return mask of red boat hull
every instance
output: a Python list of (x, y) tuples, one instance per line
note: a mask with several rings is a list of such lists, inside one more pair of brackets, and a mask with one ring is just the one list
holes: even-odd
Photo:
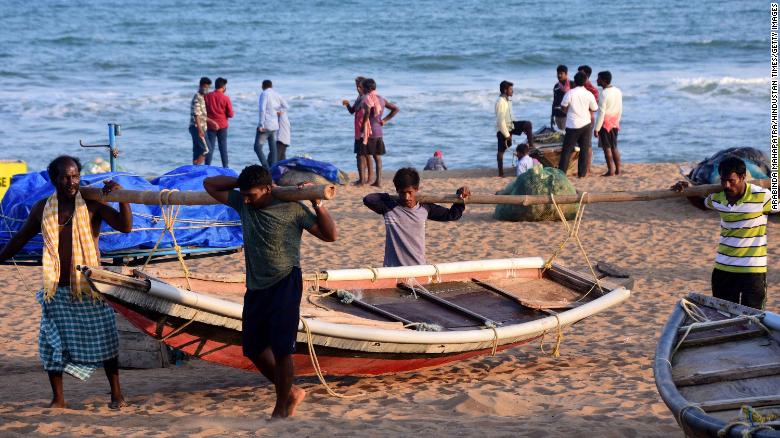
[[(233, 336), (233, 342), (217, 341), (200, 334), (191, 333), (188, 326), (182, 329), (183, 323), (167, 324), (168, 318), (162, 316), (155, 320), (119, 302), (114, 301), (111, 297), (107, 297), (112, 306), (135, 326), (146, 334), (162, 341), (167, 345), (180, 350), (192, 356), (211, 362), (240, 369), (255, 370), (254, 366), (242, 353), (240, 342), (234, 342), (241, 337)], [(404, 372), (439, 366), (447, 363), (466, 359), (471, 357), (490, 354), (491, 348), (452, 354), (404, 354), (396, 353), (365, 355), (353, 351), (329, 349), (317, 347), (316, 351), (321, 369), (324, 375), (345, 376), (377, 375)], [(293, 355), (297, 375), (315, 375), (306, 344), (299, 344), (298, 352)], [(509, 349), (540, 338), (536, 337), (515, 343), (499, 346), (498, 351)], [(240, 333), (230, 330), (236, 334)]]

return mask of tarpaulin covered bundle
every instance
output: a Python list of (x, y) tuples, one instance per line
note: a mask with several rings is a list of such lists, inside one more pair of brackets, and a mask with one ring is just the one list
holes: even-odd
[[(239, 216), (233, 209), (221, 204), (200, 206), (181, 206), (174, 228), (177, 241), (180, 247), (223, 248), (241, 246), (243, 242)], [(209, 166), (182, 166), (151, 181), (127, 172), (113, 172), (81, 176), (81, 186), (103, 187), (103, 181), (114, 180), (125, 189), (134, 190), (159, 191), (163, 189), (192, 190), (203, 191), (202, 182), (205, 177), (220, 175), (237, 176), (233, 170)], [(11, 184), (0, 205), (0, 245), (5, 245), (13, 234), (18, 231), (27, 218), (32, 207), (37, 201), (48, 197), (55, 191), (45, 171), (37, 173), (20, 174), (13, 177)], [(150, 249), (154, 246), (165, 226), (160, 205), (146, 205), (132, 204), (133, 222), (133, 231), (127, 234), (118, 232), (103, 224), (99, 241), (100, 253), (106, 253), (136, 249)], [(19, 254), (31, 256), (41, 255), (42, 237), (38, 233)], [(170, 234), (166, 233), (160, 244), (159, 248), (171, 248), (173, 244)], [(119, 204), (111, 203), (117, 209)]]
[[(497, 194), (504, 195), (576, 195), (576, 190), (563, 172), (556, 168), (544, 167), (537, 165), (519, 176)], [(532, 205), (528, 206), (500, 204), (495, 206), (494, 218), (504, 221), (537, 221), (560, 220), (553, 204)], [(579, 204), (561, 204), (559, 206), (567, 220), (575, 217)]]
[(764, 179), (769, 177), (770, 170), (768, 158), (763, 152), (755, 148), (749, 147), (735, 147), (718, 151), (718, 152), (699, 163), (691, 172), (688, 176), (695, 184), (720, 184), (720, 176), (718, 172), (718, 164), (725, 158), (729, 156), (735, 156), (742, 159), (745, 163), (748, 174), (748, 179)]
[(301, 157), (296, 157), (277, 162), (271, 168), (271, 174), (274, 181), (281, 186), (289, 186), (304, 182), (311, 182), (315, 184), (344, 184), (348, 183), (348, 176), (334, 165), (329, 163)]

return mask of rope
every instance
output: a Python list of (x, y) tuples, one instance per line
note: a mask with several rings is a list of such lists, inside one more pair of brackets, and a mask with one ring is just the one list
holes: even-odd
[[(553, 349), (549, 354), (556, 358), (560, 357), (560, 347), (562, 340), (563, 335), (561, 323), (558, 314), (553, 315), (556, 319), (557, 324), (556, 331), (556, 341), (555, 345)], [(543, 354), (548, 354), (544, 348), (544, 338), (547, 333), (546, 329), (542, 334), (540, 341), (540, 349)]]
[[(12, 257), (11, 260), (14, 266), (16, 273), (18, 277), (21, 281), (25, 290), (29, 293), (34, 296), (36, 295), (36, 291), (30, 287), (27, 282), (26, 278), (22, 273), (14, 257)], [(7, 218), (2, 207), (2, 203), (0, 203), (0, 214), (2, 214), (5, 225), (10, 235), (11, 229), (8, 223)], [(10, 237), (9, 240), (10, 243)]]
[(362, 392), (358, 394), (349, 395), (336, 393), (328, 384), (323, 374), (314, 348), (313, 337), (309, 326), (305, 319), (301, 317), (300, 320), (302, 323), (307, 339), (308, 351), (311, 362), (315, 372), (320, 382), (325, 388), (329, 395), (339, 398), (349, 399), (364, 396), (366, 392)]
[(193, 322), (198, 315), (200, 311), (198, 311), (200, 310), (196, 311), (192, 318), (173, 331), (167, 335), (158, 340), (161, 342), (163, 342), (174, 336), (179, 333)]
[(557, 248), (544, 264), (543, 273), (551, 268), (554, 260), (559, 256), (570, 239), (574, 239), (584, 258), (594, 279), (594, 284), (586, 293), (574, 302), (578, 302), (586, 298), (597, 286), (599, 291), (603, 292), (599, 279), (583, 245), (579, 237), (579, 233), (585, 209), (585, 198), (588, 192), (582, 192), (580, 198), (577, 211), (572, 225), (570, 225), (563, 212), (552, 193), (550, 195), (554, 207), (566, 231), (566, 236)]
[(489, 328), (493, 331), (494, 337), (492, 341), (492, 343), (491, 356), (495, 356), (497, 351), (498, 343), (498, 334), (495, 326), (493, 325), (488, 325)]
[(190, 273), (188, 268), (185, 263), (183, 255), (177, 241), (174, 230), (176, 221), (182, 206), (180, 205), (171, 205), (170, 198), (172, 194), (179, 190), (175, 189), (164, 189), (159, 192), (159, 202), (161, 213), (164, 223), (164, 227), (160, 234), (157, 241), (147, 257), (141, 269), (145, 270), (151, 259), (159, 246), (167, 231), (171, 235), (172, 243), (186, 280), (188, 290), (192, 290), (190, 279)]
[(377, 269), (370, 266), (368, 266), (367, 269), (368, 269), (372, 272), (373, 276), (373, 277), (371, 280), (372, 283), (376, 282), (378, 278), (378, 271)]
[(434, 267), (435, 271), (435, 276), (433, 280), (433, 283), (439, 283), (443, 282), (441, 280), (440, 271), (438, 265), (434, 264), (432, 266)]
[(682, 418), (686, 411), (691, 408), (699, 410), (701, 412), (706, 415), (706, 411), (703, 410), (698, 404), (690, 403), (682, 408), (679, 413), (675, 418), (678, 424), (678, 425), (682, 426), (683, 422), (682, 423)]

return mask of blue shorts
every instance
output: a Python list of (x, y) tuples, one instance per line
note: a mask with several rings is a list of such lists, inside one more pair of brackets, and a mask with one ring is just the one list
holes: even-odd
[(302, 275), (299, 267), (294, 267), (290, 274), (272, 286), (266, 289), (252, 290), (248, 289), (244, 297), (244, 304), (242, 316), (242, 344), (244, 356), (252, 358), (262, 353), (269, 346), (276, 357), (292, 354), (296, 351), (296, 342), (300, 313), (300, 302), (302, 294)]

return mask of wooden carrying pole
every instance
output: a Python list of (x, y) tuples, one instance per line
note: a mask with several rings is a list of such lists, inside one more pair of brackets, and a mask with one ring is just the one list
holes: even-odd
[[(168, 192), (128, 190), (119, 190), (103, 196), (101, 188), (89, 187), (81, 187), (81, 193), (84, 199), (97, 201), (112, 202), (122, 202), (151, 205), (206, 205), (217, 204), (220, 203), (204, 191), (176, 191)], [(335, 185), (308, 185), (301, 188), (292, 186), (274, 187), (271, 193), (278, 199), (284, 201), (299, 201), (319, 199), (332, 199), (335, 195)]]
[[(603, 193), (586, 193), (582, 203), (647, 201), (671, 198), (690, 197), (700, 197), (723, 190), (720, 184), (694, 186), (690, 187), (681, 192), (676, 192), (669, 189), (665, 190), (613, 192)], [(473, 194), (466, 200), (466, 204), (504, 204), (528, 206), (553, 203), (551, 195), (499, 195)], [(428, 195), (420, 194), (416, 197), (420, 203), (465, 203), (456, 195)], [(580, 202), (581, 194), (575, 195), (565, 195), (555, 196), (555, 203), (560, 204), (571, 204)], [(750, 181), (752, 183), (766, 188), (770, 185), (768, 179)]]

